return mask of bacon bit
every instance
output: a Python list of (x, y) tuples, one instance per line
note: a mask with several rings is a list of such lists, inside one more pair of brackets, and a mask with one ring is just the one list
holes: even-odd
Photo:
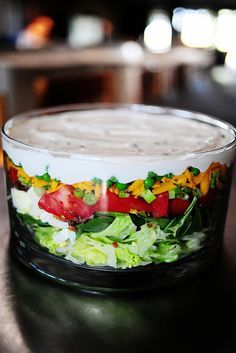
[(118, 242), (113, 242), (112, 244), (116, 249), (119, 245)]
[(72, 226), (69, 226), (68, 229), (75, 232), (76, 231), (76, 227)]

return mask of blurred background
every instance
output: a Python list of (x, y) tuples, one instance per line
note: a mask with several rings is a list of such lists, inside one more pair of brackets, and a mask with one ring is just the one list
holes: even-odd
[(95, 102), (106, 103), (142, 103), (164, 105), (190, 109), (207, 113), (236, 124), (235, 112), (236, 108), (236, 0), (210, 0), (206, 1), (200, 0), (176, 1), (172, 0), (113, 0), (0, 0), (0, 123), (17, 113), (36, 108), (62, 104)]

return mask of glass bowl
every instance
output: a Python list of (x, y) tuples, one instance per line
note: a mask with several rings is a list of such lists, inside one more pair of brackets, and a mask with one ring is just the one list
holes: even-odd
[(190, 277), (208, 267), (218, 256), (221, 248), (228, 203), (236, 144), (234, 127), (227, 123), (199, 113), (169, 108), (140, 105), (73, 105), (32, 111), (12, 118), (4, 125), (2, 133), (4, 160), (11, 231), (11, 247), (21, 262), (49, 278), (85, 289), (100, 290), (131, 290), (170, 285)]

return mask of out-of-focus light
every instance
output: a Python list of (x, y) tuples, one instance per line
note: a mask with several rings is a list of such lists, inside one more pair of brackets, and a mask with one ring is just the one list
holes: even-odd
[(235, 91), (236, 79), (236, 71), (228, 68), (228, 67), (220, 65), (221, 66), (214, 66), (211, 70), (211, 76), (213, 80), (219, 84), (224, 86), (224, 88), (229, 87), (233, 87), (234, 90), (230, 92), (234, 92)]
[(140, 44), (131, 41), (127, 41), (121, 45), (121, 53), (124, 59), (130, 62), (135, 63), (133, 62), (138, 62), (142, 59), (143, 55), (143, 50)]
[(96, 16), (82, 15), (77, 15), (71, 19), (69, 27), (69, 32), (68, 41), (70, 46), (75, 47), (85, 47), (99, 44), (103, 41), (104, 37), (104, 23), (103, 19)]
[(172, 39), (172, 29), (170, 21), (168, 15), (163, 12), (159, 11), (155, 11), (149, 18), (149, 23), (145, 29), (144, 34), (144, 43), (147, 49), (153, 52), (163, 53), (169, 51), (171, 47)]
[(226, 54), (225, 61), (225, 66), (230, 69), (232, 70), (236, 70), (236, 49), (233, 49), (235, 50), (230, 51)]
[(186, 9), (181, 7), (178, 7), (174, 9), (172, 19), (172, 25), (174, 29), (178, 32), (181, 32), (183, 23), (184, 15), (185, 15), (187, 10)]
[(19, 32), (16, 41), (16, 45), (17, 49), (39, 49), (44, 47), (48, 45), (51, 32), (54, 26), (54, 22), (53, 19), (47, 16), (37, 16), (32, 22), (27, 25), (27, 27)]
[(227, 52), (233, 49), (234, 48), (236, 49), (235, 37), (234, 36), (236, 32), (236, 12), (233, 10), (225, 9), (223, 9), (219, 10), (218, 15), (216, 22), (215, 46), (217, 50), (218, 50), (222, 52)]
[(215, 29), (215, 19), (209, 10), (205, 9), (201, 9), (195, 10), (188, 9), (185, 13), (183, 19), (181, 34), (181, 40), (183, 44), (190, 47), (201, 48), (208, 48), (213, 47), (214, 43)]

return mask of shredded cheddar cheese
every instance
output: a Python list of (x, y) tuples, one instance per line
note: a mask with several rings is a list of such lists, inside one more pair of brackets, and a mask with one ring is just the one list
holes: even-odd
[(102, 191), (102, 187), (101, 184), (96, 184), (91, 181), (82, 181), (84, 182), (79, 182), (72, 185), (74, 188), (78, 188), (84, 191), (86, 192), (84, 193), (89, 193), (93, 191), (94, 192), (96, 197), (99, 198), (100, 195)]
[(128, 187), (127, 191), (131, 193), (134, 196), (139, 196), (143, 193), (144, 189), (144, 181), (141, 179), (139, 179), (135, 181)]
[[(200, 172), (196, 177), (187, 167), (181, 175), (175, 175), (171, 178), (163, 177), (159, 180), (155, 182), (151, 189), (152, 193), (156, 195), (175, 189), (177, 186), (182, 187), (186, 187), (193, 190), (199, 188), (202, 195), (206, 195), (209, 190), (212, 177), (214, 178), (214, 174), (219, 172), (222, 177), (224, 177), (228, 167), (217, 162), (213, 162), (204, 172)], [(37, 188), (41, 188), (45, 187), (49, 193), (55, 192), (66, 184), (51, 178), (50, 181), (46, 181), (36, 176), (31, 176), (26, 173), (21, 166), (22, 165), (17, 166), (7, 157), (5, 161), (7, 170), (10, 171), (11, 167), (17, 170), (17, 175), (18, 179), (22, 179), (26, 185), (31, 185)], [(104, 185), (90, 181), (83, 181), (71, 185), (75, 188), (80, 189), (86, 193), (94, 192), (96, 198), (99, 198), (102, 192), (102, 188)], [(138, 179), (129, 184), (125, 192), (139, 198), (145, 190), (144, 180)], [(120, 191), (115, 184), (108, 189), (117, 195), (119, 195)], [(216, 181), (216, 188), (221, 188), (224, 186), (217, 176)]]
[(173, 182), (169, 182), (167, 183), (159, 183), (154, 184), (153, 189), (153, 191), (152, 191), (154, 195), (157, 195), (167, 191), (169, 191), (175, 188), (176, 186)]

